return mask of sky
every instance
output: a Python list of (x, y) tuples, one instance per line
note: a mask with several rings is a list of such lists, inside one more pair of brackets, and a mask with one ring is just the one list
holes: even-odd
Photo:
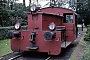
[[(48, 0), (45, 1), (41, 0), (37, 3), (43, 5), (42, 6), (42, 7), (50, 1)], [(25, 0), (26, 4), (27, 7), (29, 4), (29, 0)], [(18, 3), (22, 3), (23, 1), (24, 0), (19, 0)], [(37, 4), (35, 2), (31, 2), (35, 4)], [(33, 1), (34, 0), (32, 0), (32, 1)]]
[[(42, 7), (49, 7), (47, 6), (49, 5), (45, 6), (49, 1), (50, 3), (50, 0), (44, 0), (46, 1), (43, 0), (39, 0), (38, 5), (39, 3), (41, 6)], [(26, 6), (29, 6), (29, 0), (25, 0), (26, 4)], [(64, 6), (62, 7), (68, 8), (69, 6), (69, 4), (67, 4)], [(24, 1), (22, 0), (18, 0), (18, 3), (22, 3)], [(32, 3), (36, 4), (38, 3), (35, 3), (34, 0), (32, 0)], [(68, 1), (69, 0), (67, 0), (67, 1)]]

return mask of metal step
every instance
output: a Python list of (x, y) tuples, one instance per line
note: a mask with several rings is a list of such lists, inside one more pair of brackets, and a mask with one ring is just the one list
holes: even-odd
[(58, 31), (62, 31), (66, 29), (65, 26), (56, 26), (56, 30)]
[(61, 43), (61, 48), (65, 48), (73, 42), (69, 41), (66, 41), (65, 43), (65, 41)]
[(55, 29), (58, 31), (64, 31), (65, 29), (66, 28), (63, 28), (59, 29)]
[(30, 47), (25, 47), (28, 48), (30, 50), (38, 50), (40, 48), (37, 46), (28, 46)]

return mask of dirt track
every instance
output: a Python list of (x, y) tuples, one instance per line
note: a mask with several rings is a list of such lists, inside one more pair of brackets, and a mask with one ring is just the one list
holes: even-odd
[(77, 37), (82, 39), (79, 40), (82, 40), (78, 42), (80, 43), (76, 46), (74, 51), (69, 59), (70, 60), (71, 59), (76, 60), (80, 60), (81, 56), (82, 58), (83, 53), (84, 49), (83, 51), (83, 45), (85, 44), (85, 40), (84, 42), (83, 37), (85, 33), (83, 30), (80, 34), (82, 35)]

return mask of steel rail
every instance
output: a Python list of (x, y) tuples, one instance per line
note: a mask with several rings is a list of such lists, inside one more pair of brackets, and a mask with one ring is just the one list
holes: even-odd
[(22, 56), (22, 54), (18, 55), (7, 60), (13, 60), (18, 58)]
[(51, 58), (51, 56), (50, 56), (45, 59), (46, 60), (50, 60)]

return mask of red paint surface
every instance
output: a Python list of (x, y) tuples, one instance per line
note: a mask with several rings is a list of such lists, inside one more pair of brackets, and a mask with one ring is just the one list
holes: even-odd
[[(44, 32), (39, 31), (38, 33), (37, 31), (36, 40), (36, 44), (35, 45), (39, 47), (39, 49), (35, 51), (42, 52), (47, 52), (47, 53), (52, 55), (56, 55), (60, 54), (61, 50), (60, 47), (61, 49), (61, 44), (60, 46), (61, 41), (61, 37), (59, 36), (61, 36), (61, 32), (57, 32), (56, 35), (57, 37), (54, 39), (50, 41), (46, 41), (44, 38)], [(31, 31), (22, 31), (21, 34), (22, 36), (21, 37), (25, 36), (24, 37), (22, 40), (11, 40), (13, 44), (11, 44), (11, 47), (13, 51), (18, 51), (18, 49), (19, 49), (23, 51), (32, 51), (26, 48), (27, 47), (32, 46), (31, 42), (29, 42), (30, 38), (30, 35)]]

